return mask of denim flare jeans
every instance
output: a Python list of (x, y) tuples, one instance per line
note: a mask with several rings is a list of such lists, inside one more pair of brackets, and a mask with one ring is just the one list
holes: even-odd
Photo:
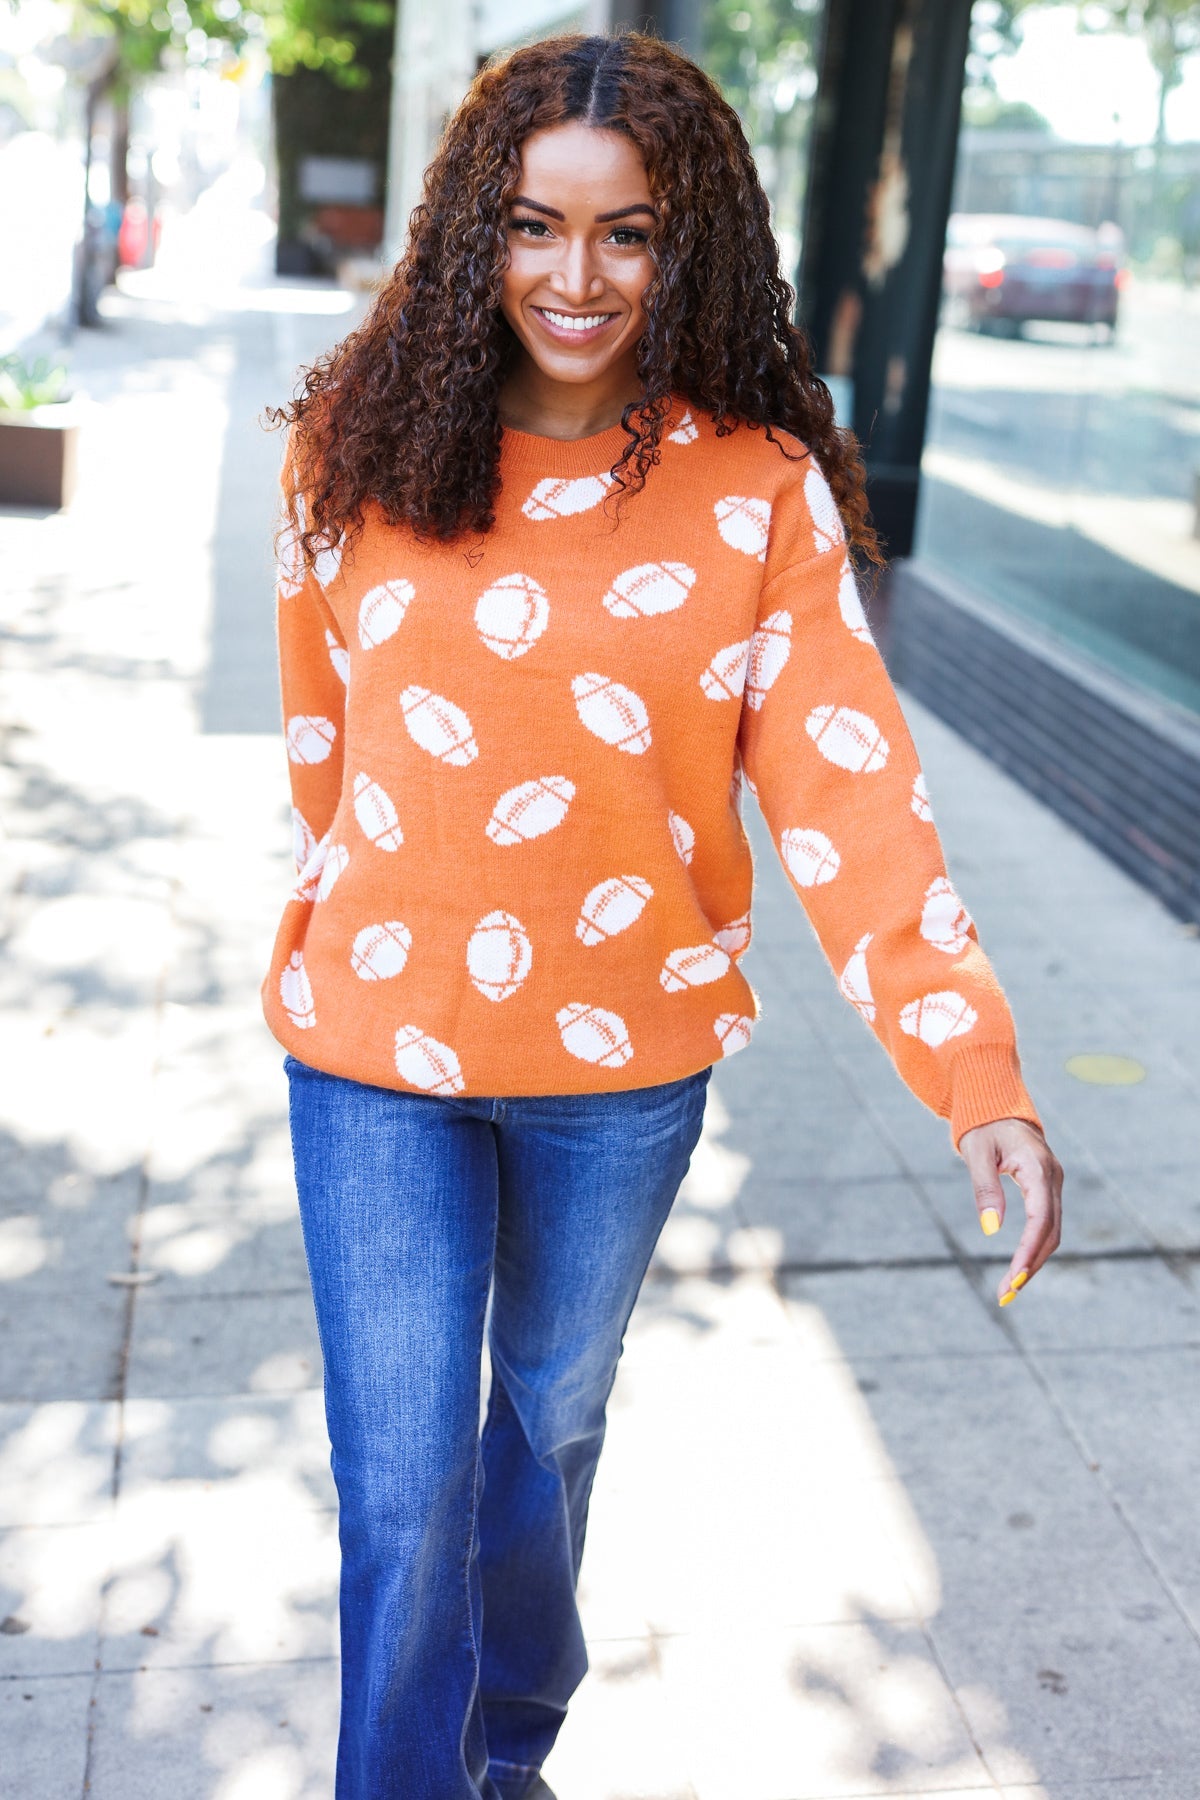
[[(589, 1501), (623, 1337), (646, 1268), (700, 1133), (709, 1071), (651, 1088), (574, 1096), (448, 1099), (387, 1090), (319, 1072), (288, 1056), (292, 1138), (305, 1245), (324, 1359), (326, 1411), (340, 1511), (342, 1703), (336, 1800), (530, 1800), (550, 1793), (538, 1774), (588, 1664), (575, 1597)], [(491, 1386), (484, 1430), (479, 1434), (482, 1346), (490, 1287)]]

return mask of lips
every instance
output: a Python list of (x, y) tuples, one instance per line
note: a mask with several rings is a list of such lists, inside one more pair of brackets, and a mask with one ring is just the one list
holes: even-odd
[(549, 335), (562, 342), (580, 343), (593, 340), (619, 315), (609, 312), (582, 313), (576, 314), (535, 306), (531, 309), (538, 317), (540, 322)]

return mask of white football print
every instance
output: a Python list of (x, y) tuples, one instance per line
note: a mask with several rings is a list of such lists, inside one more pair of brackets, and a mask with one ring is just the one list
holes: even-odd
[(722, 1013), (714, 1022), (713, 1030), (721, 1047), (722, 1055), (726, 1057), (741, 1051), (749, 1044), (753, 1030), (754, 1022), (749, 1016), (732, 1013)]
[(301, 951), (292, 951), (288, 964), (281, 972), (280, 985), (280, 998), (293, 1026), (300, 1030), (314, 1027), (317, 1021), (311, 985), (304, 964)]
[(401, 921), (388, 921), (368, 926), (358, 932), (353, 942), (350, 963), (355, 974), (362, 980), (383, 980), (392, 978), (402, 972), (406, 964), (412, 941), (411, 932)]
[(293, 833), (293, 851), (297, 872), (301, 872), (317, 844), (316, 835), (300, 811), (293, 806), (291, 810)]
[(581, 724), (604, 742), (630, 754), (642, 754), (650, 747), (651, 737), (648, 714), (644, 703), (636, 693), (612, 679), (596, 673), (586, 673), (573, 678), (571, 686)]
[(402, 623), (415, 591), (411, 582), (401, 579), (394, 579), (372, 587), (364, 596), (359, 606), (358, 625), (360, 645), (367, 650), (377, 647), (394, 635)]
[(297, 715), (288, 720), (286, 728), (287, 755), (296, 764), (316, 764), (328, 759), (337, 735), (336, 728), (332, 721), (318, 716)]
[(364, 773), (360, 772), (355, 778), (353, 791), (355, 816), (364, 835), (380, 850), (391, 852), (397, 850), (404, 841), (395, 806), (387, 793)]
[(857, 641), (867, 644), (874, 642), (862, 605), (854, 572), (847, 558), (843, 565), (839, 583), (838, 596), (839, 608), (843, 621)]
[(584, 1061), (610, 1068), (621, 1067), (633, 1057), (633, 1049), (625, 1023), (617, 1013), (576, 1001), (557, 1011), (556, 1018), (564, 1048), (572, 1055)]
[(499, 846), (511, 846), (539, 836), (553, 830), (563, 822), (575, 793), (575, 786), (564, 777), (551, 775), (524, 782), (502, 794), (495, 804), (486, 828), (487, 837)]
[(614, 937), (636, 922), (653, 893), (651, 885), (638, 875), (621, 875), (602, 881), (590, 890), (583, 901), (576, 927), (576, 935), (585, 946), (593, 946)]
[(695, 833), (690, 824), (680, 815), (669, 811), (668, 823), (675, 849), (685, 865), (689, 865), (693, 858), (695, 843)]
[(866, 933), (858, 941), (839, 978), (838, 986), (842, 994), (856, 1009), (867, 1023), (873, 1023), (876, 1013), (876, 1007), (870, 984), (865, 953), (873, 937), (873, 933)]
[(406, 688), (399, 697), (405, 725), (414, 743), (445, 764), (465, 767), (475, 760), (479, 753), (469, 718), (459, 707), (449, 700), (422, 687), (413, 685)]
[(910, 802), (911, 811), (923, 822), (932, 822), (932, 811), (925, 776), (921, 771), (914, 778)]
[(707, 697), (714, 700), (740, 699), (745, 686), (750, 648), (750, 640), (744, 640), (717, 650), (708, 667), (699, 677), (699, 684)]
[(934, 947), (949, 954), (955, 954), (964, 949), (969, 941), (969, 929), (973, 921), (947, 876), (935, 878), (926, 891), (920, 923), (920, 932), (923, 938)]
[(322, 589), (328, 588), (340, 573), (343, 549), (343, 541), (340, 537), (337, 542), (330, 546), (324, 546), (315, 554), (313, 572)]
[(731, 495), (718, 500), (714, 507), (719, 534), (729, 546), (765, 562), (771, 514), (771, 503), (760, 499)]
[(327, 851), (314, 897), (316, 902), (323, 902), (328, 898), (340, 876), (344, 871), (349, 861), (349, 851), (345, 846), (338, 844), (331, 844)]
[(834, 496), (823, 474), (814, 466), (808, 472), (805, 479), (805, 497), (813, 523), (815, 551), (826, 552), (844, 541), (844, 533)]
[(748, 947), (751, 939), (751, 914), (747, 912), (721, 928), (714, 934), (715, 942), (734, 959), (743, 954)]
[(325, 639), (331, 663), (336, 673), (345, 686), (349, 684), (350, 660), (348, 650), (339, 641), (331, 630), (327, 629), (325, 633)]
[(330, 834), (326, 833), (321, 839), (315, 841), (305, 862), (298, 872), (297, 881), (292, 894), (293, 899), (307, 903), (315, 900), (317, 890), (323, 871), (330, 843)]
[(840, 854), (826, 835), (815, 829), (788, 828), (781, 833), (780, 847), (785, 865), (797, 885), (807, 887), (824, 884), (834, 879), (840, 870)]
[(481, 994), (493, 1001), (502, 1001), (515, 993), (529, 973), (532, 963), (532, 947), (524, 927), (519, 919), (504, 911), (494, 911), (481, 918), (467, 945), (467, 967), (472, 983)]
[(686, 410), (681, 418), (678, 426), (668, 434), (668, 441), (683, 445), (687, 445), (695, 441), (699, 435), (698, 429), (692, 417), (690, 410)]
[(476, 627), (485, 646), (503, 659), (512, 660), (526, 653), (544, 632), (549, 618), (548, 599), (540, 584), (531, 577), (520, 573), (514, 573), (503, 577), (486, 589), (477, 602), (474, 615)]
[(869, 716), (850, 708), (827, 705), (812, 710), (806, 720), (806, 730), (823, 756), (836, 765), (851, 772), (876, 772), (885, 766), (889, 752), (889, 745), (876, 724)]
[(674, 562), (640, 564), (626, 570), (616, 577), (602, 603), (612, 616), (620, 618), (655, 615), (674, 610), (683, 604), (696, 580), (695, 571), (685, 564)]
[(723, 977), (731, 966), (729, 954), (713, 941), (699, 945), (683, 947), (669, 953), (660, 972), (660, 984), (666, 992), (679, 992), (691, 987), (705, 985)]
[(523, 516), (534, 521), (544, 521), (572, 516), (591, 509), (601, 503), (613, 483), (607, 474), (570, 479), (546, 478), (538, 482), (522, 507)]
[(940, 991), (927, 994), (906, 1004), (902, 1009), (900, 1019), (902, 1030), (935, 1049), (949, 1039), (965, 1033), (976, 1023), (977, 1014), (964, 997), (953, 991)]
[(753, 711), (760, 709), (764, 699), (788, 661), (791, 647), (792, 617), (785, 609), (771, 613), (756, 629), (751, 639), (746, 684), (746, 701)]
[(422, 1091), (445, 1096), (461, 1093), (466, 1086), (458, 1058), (452, 1049), (422, 1031), (416, 1025), (406, 1025), (396, 1032), (394, 1053), (397, 1072), (403, 1080)]

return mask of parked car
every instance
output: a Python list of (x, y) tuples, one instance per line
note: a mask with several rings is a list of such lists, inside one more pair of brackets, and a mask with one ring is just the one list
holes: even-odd
[(943, 282), (950, 317), (974, 329), (1017, 333), (1027, 320), (1048, 320), (1100, 324), (1116, 330), (1120, 291), (1126, 280), (1123, 237), (1116, 225), (1106, 224), (1096, 229), (1060, 220), (997, 214), (952, 214), (948, 223)]

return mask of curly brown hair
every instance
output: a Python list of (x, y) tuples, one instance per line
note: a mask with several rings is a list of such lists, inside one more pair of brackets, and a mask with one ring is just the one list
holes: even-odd
[[(833, 491), (851, 543), (866, 562), (884, 561), (868, 512), (862, 460), (854, 434), (836, 425), (830, 391), (814, 372), (808, 340), (792, 322), (795, 292), (782, 275), (767, 202), (738, 116), (706, 74), (678, 51), (649, 35), (628, 31), (615, 36), (564, 34), (521, 47), (479, 73), (446, 130), (411, 218), (407, 248), (358, 328), (308, 370), (298, 397), (267, 414), (275, 425), (292, 424), (295, 461), (288, 519), (305, 556), (361, 528), (365, 503), (376, 502), (390, 522), (440, 540), (491, 529), (499, 483), (500, 422), (497, 399), (518, 343), (500, 309), (509, 206), (521, 179), (521, 145), (533, 132), (575, 121), (628, 135), (643, 158), (657, 215), (649, 240), (656, 272), (643, 295), (644, 328), (636, 356), (642, 395), (623, 409), (628, 441), (611, 473), (621, 496), (639, 491), (656, 461), (673, 391), (714, 417), (719, 436), (743, 426), (764, 429), (786, 457), (814, 454)], [(775, 426), (801, 441), (795, 453), (773, 433)]]

